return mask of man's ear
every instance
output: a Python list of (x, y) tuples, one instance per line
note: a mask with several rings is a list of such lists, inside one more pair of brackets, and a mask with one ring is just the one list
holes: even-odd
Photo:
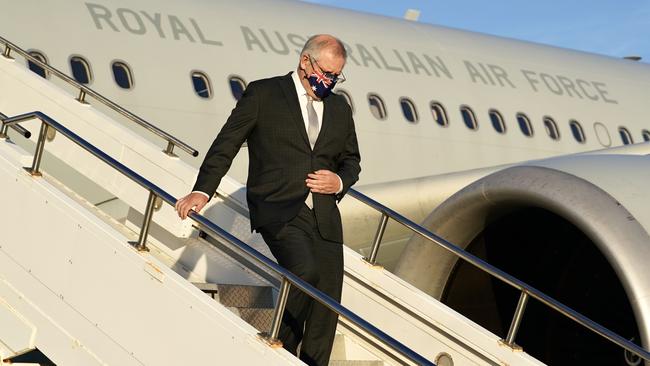
[(302, 56), (301, 54), (299, 65), (301, 70), (306, 73), (306, 68), (308, 60), (308, 56), (304, 54)]

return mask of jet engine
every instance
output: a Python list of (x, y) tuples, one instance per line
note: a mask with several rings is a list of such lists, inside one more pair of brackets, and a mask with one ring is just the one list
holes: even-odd
[[(472, 182), (437, 206), (421, 224), (429, 230), (532, 286), (618, 334), (648, 349), (650, 340), (650, 209), (650, 155), (599, 154), (567, 156), (526, 163), (499, 170)], [(520, 295), (519, 291), (458, 258), (438, 245), (414, 235), (409, 240), (396, 265), (395, 273), (496, 334), (506, 336)], [(516, 341), (529, 354), (550, 365), (641, 365), (642, 360), (535, 300), (529, 300)]]

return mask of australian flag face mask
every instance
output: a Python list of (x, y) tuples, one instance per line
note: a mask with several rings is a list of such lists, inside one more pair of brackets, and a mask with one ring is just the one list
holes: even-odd
[(332, 80), (314, 70), (314, 73), (308, 76), (308, 81), (313, 92), (318, 98), (322, 99), (330, 95), (332, 90), (336, 84), (337, 80)]

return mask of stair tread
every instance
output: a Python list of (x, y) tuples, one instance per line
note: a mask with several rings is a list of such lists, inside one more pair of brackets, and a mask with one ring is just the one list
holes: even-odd
[(257, 329), (262, 332), (266, 332), (270, 330), (274, 312), (274, 309), (262, 308), (237, 308), (240, 317), (245, 321)]
[[(210, 295), (231, 311), (236, 314), (243, 320), (262, 332), (269, 331), (272, 321), (274, 313), (273, 288), (269, 286), (239, 285), (235, 284), (193, 283), (197, 288)], [(332, 366), (383, 366), (384, 362), (380, 360), (359, 360), (331, 359), (329, 365)], [(335, 346), (338, 346), (339, 350), (333, 352), (332, 357), (339, 358), (345, 357), (345, 336), (337, 332), (335, 340)]]
[(225, 306), (243, 308), (274, 308), (273, 293), (273, 288), (269, 286), (239, 285), (233, 284), (195, 283), (194, 283), (195, 286), (216, 299)]

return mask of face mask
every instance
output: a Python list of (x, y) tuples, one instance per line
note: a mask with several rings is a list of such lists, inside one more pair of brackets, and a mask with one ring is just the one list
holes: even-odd
[(335, 80), (333, 81), (325, 77), (323, 74), (313, 73), (308, 77), (308, 81), (314, 93), (318, 98), (322, 99), (330, 95), (331, 91), (334, 87), (337, 81)]

